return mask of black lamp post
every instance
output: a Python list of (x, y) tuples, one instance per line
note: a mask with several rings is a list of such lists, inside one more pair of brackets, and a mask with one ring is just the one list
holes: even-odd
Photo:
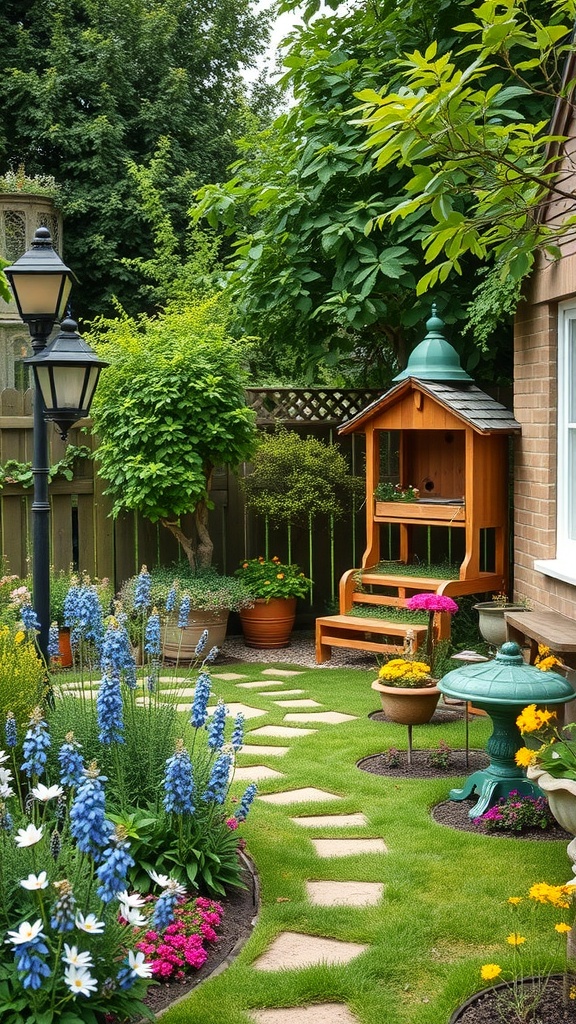
[(106, 365), (77, 333), (75, 321), (63, 319), (60, 332), (51, 344), (47, 343), (55, 323), (63, 318), (74, 275), (54, 250), (48, 229), (42, 226), (36, 230), (32, 246), (15, 264), (4, 269), (13, 291), (20, 316), (29, 327), (34, 355), (23, 361), (33, 367), (35, 383), (33, 434), (34, 439), (33, 460), (34, 490), (32, 508), (33, 557), (33, 588), (34, 608), (40, 624), (39, 647), (46, 660), (50, 619), (50, 568), (48, 474), (49, 469), (46, 420), (51, 419), (55, 421), (64, 440), (73, 423), (88, 414), (101, 369)]

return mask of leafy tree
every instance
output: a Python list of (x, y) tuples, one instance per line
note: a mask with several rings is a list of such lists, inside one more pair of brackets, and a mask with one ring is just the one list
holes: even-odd
[(187, 209), (194, 187), (223, 176), (225, 167), (235, 155), (234, 140), (245, 106), (240, 68), (251, 65), (266, 43), (268, 20), (266, 13), (254, 14), (254, 0), (52, 0), (48, 5), (41, 0), (3, 0), (0, 12), (0, 171), (22, 163), (29, 174), (53, 174), (62, 185), (62, 201), (66, 219), (66, 258), (83, 283), (77, 311), (84, 316), (112, 311), (112, 296), (117, 296), (126, 309), (138, 310), (139, 267), (130, 261), (152, 250), (153, 238), (129, 167), (150, 168), (159, 151), (163, 160), (152, 169), (178, 239), (186, 239)]
[[(386, 216), (397, 205), (411, 176), (409, 169), (392, 159), (380, 168), (368, 150), (365, 127), (353, 113), (357, 92), (380, 89), (399, 80), (403, 69), (398, 62), (403, 52), (416, 44), (425, 48), (437, 41), (439, 55), (457, 47), (460, 34), (451, 27), (470, 8), (467, 1), (408, 0), (403, 4), (365, 2), (342, 14), (333, 10), (307, 21), (301, 31), (293, 33), (286, 57), (284, 83), (293, 89), (296, 101), (266, 132), (247, 138), (243, 157), (232, 166), (232, 177), (225, 183), (201, 188), (195, 216), (223, 229), (233, 240), (234, 253), (229, 265), (231, 290), (240, 308), (243, 328), (263, 338), (257, 366), (273, 373), (298, 372), (317, 377), (319, 367), (332, 374), (343, 370), (348, 379), (386, 383), (398, 365), (404, 365), (413, 340), (421, 340), (422, 325), (430, 312), (430, 297), (413, 294), (425, 268), (420, 237), (428, 231), (426, 208), (403, 220)], [(480, 264), (473, 249), (463, 259), (464, 279), (436, 281), (434, 300), (447, 324), (462, 323)], [(505, 347), (511, 336), (500, 331), (482, 357), (479, 375), (496, 379), (506, 370)], [(552, 109), (553, 96), (527, 93), (514, 99), (532, 116), (537, 109), (539, 118)], [(481, 356), (472, 339), (455, 339), (471, 371), (477, 367)], [(494, 68), (494, 81), (510, 83), (511, 69)], [(456, 62), (463, 72), (470, 62), (464, 51)], [(303, 13), (309, 20), (318, 5), (312, 0)], [(549, 6), (535, 0), (530, 5), (538, 12)], [(287, 366), (286, 350), (295, 354)], [(538, 79), (536, 69), (525, 72)]]
[[(563, 103), (567, 111), (573, 104), (574, 81), (561, 82), (562, 63), (573, 47), (571, 36), (575, 10), (573, 0), (558, 0), (551, 24), (533, 17), (525, 0), (486, 0), (474, 11), (477, 20), (458, 26), (458, 31), (472, 40), (453, 53), (441, 54), (434, 42), (423, 52), (415, 51), (397, 64), (401, 80), (380, 94), (368, 89), (359, 93), (372, 161), (378, 170), (406, 168), (410, 171), (403, 195), (392, 207), (375, 217), (369, 227), (390, 223), (427, 224), (420, 237), (426, 264), (431, 267), (418, 282), (418, 294), (462, 271), (469, 254), (489, 265), (491, 271), (484, 279), (471, 312), (477, 336), (484, 342), (504, 312), (514, 312), (522, 281), (531, 270), (538, 251), (554, 259), (559, 255), (558, 241), (576, 221), (572, 212), (548, 220), (540, 214), (542, 203), (560, 200), (573, 206), (573, 192), (558, 173), (558, 138), (549, 135), (550, 100)], [(536, 95), (532, 72), (537, 68), (541, 76), (538, 91), (545, 101), (537, 121), (529, 120), (517, 109), (524, 98)], [(508, 72), (508, 81), (493, 82), (495, 66)], [(469, 65), (462, 70), (464, 57)]]
[[(221, 299), (214, 297), (192, 304), (173, 303), (159, 316), (132, 318), (124, 314), (115, 320), (97, 319), (91, 341), (111, 364), (102, 374), (93, 408), (93, 430), (100, 440), (96, 455), (114, 501), (113, 516), (130, 509), (168, 528), (180, 542), (193, 568), (210, 565), (213, 547), (208, 528), (209, 494), (212, 472), (216, 465), (235, 465), (250, 457), (255, 441), (254, 415), (245, 402), (246, 377), (242, 367), (243, 346), (229, 338), (226, 327), (227, 311)], [(193, 513), (193, 535), (185, 533), (180, 517)]]

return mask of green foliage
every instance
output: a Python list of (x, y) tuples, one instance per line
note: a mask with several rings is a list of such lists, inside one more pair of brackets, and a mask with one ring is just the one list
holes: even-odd
[(35, 643), (26, 637), (23, 630), (0, 625), (0, 720), (4, 722), (7, 712), (11, 711), (15, 718), (17, 727), (21, 728), (28, 720), (33, 709), (43, 698), (46, 685), (46, 669), (39, 657)]
[(21, 164), (16, 171), (10, 170), (0, 176), (0, 192), (19, 194), (29, 194), (37, 196), (44, 196), (57, 200), (61, 191), (60, 187), (52, 175), (40, 174), (29, 176), (25, 173), (25, 167)]
[(48, 7), (39, 0), (4, 0), (0, 12), (0, 173), (23, 163), (29, 175), (54, 175), (61, 186), (62, 207), (66, 217), (66, 255), (83, 285), (75, 299), (80, 316), (111, 313), (113, 295), (134, 312), (140, 307), (141, 269), (131, 261), (152, 250), (154, 236), (130, 167), (151, 168), (165, 137), (169, 137), (169, 160), (158, 170), (157, 183), (178, 238), (178, 256), (185, 256), (189, 188), (222, 177), (229, 162), (237, 156), (234, 141), (246, 104), (241, 69), (252, 64), (266, 46), (269, 17), (261, 8), (256, 15), (253, 0), (74, 0), (53, 0)]
[[(193, 304), (171, 304), (156, 318), (141, 316), (137, 321), (124, 315), (114, 321), (96, 320), (92, 340), (111, 365), (102, 376), (93, 406), (93, 428), (100, 441), (96, 455), (114, 501), (113, 516), (130, 509), (169, 528), (183, 545), (191, 564), (209, 564), (212, 548), (207, 529), (207, 514), (211, 476), (215, 465), (236, 465), (251, 455), (255, 438), (254, 416), (245, 403), (246, 376), (242, 364), (242, 344), (233, 342), (226, 332), (226, 310), (216, 297)], [(197, 537), (186, 536), (180, 526), (180, 516), (194, 512)]]
[[(573, 0), (559, 0), (543, 22), (525, 0), (485, 0), (474, 12), (476, 20), (456, 27), (464, 40), (450, 52), (442, 52), (436, 42), (393, 63), (393, 75), (398, 78), (380, 91), (364, 89), (358, 92), (368, 148), (375, 170), (395, 172), (399, 168), (409, 171), (401, 195), (367, 225), (367, 232), (387, 224), (417, 225), (427, 269), (417, 284), (418, 295), (443, 283), (455, 272), (462, 275), (471, 256), (495, 268), (478, 290), (471, 321), (484, 343), (498, 318), (514, 309), (520, 283), (531, 270), (538, 249), (554, 259), (558, 254), (558, 240), (573, 223), (572, 213), (550, 225), (536, 213), (547, 197), (570, 199), (558, 176), (557, 152), (560, 139), (549, 135), (549, 119), (555, 100), (564, 95), (561, 85), (562, 62), (572, 48)], [(526, 101), (539, 96), (542, 104), (538, 118), (526, 111)], [(492, 316), (483, 324), (483, 312), (489, 310)]]
[(339, 518), (348, 510), (352, 494), (363, 493), (363, 481), (350, 475), (348, 463), (338, 444), (328, 444), (312, 436), (303, 438), (295, 431), (279, 429), (275, 433), (262, 435), (252, 457), (250, 474), (242, 480), (248, 506), (273, 521), (288, 522), (307, 521), (309, 516), (330, 515)]
[(282, 563), (278, 557), (274, 557), (268, 560), (260, 557), (243, 561), (235, 573), (253, 598), (281, 598), (306, 597), (309, 592), (311, 580), (307, 578), (298, 565)]
[[(189, 595), (191, 608), (212, 611), (226, 610), (237, 611), (249, 603), (248, 595), (240, 580), (232, 576), (222, 576), (213, 566), (194, 570), (186, 561), (156, 568), (151, 571), (151, 604), (163, 612), (170, 589), (175, 588), (175, 606), (178, 607), (184, 595)], [(137, 577), (133, 577), (123, 583), (120, 594), (123, 610), (130, 615), (134, 612), (134, 595)]]
[[(86, 446), (68, 445), (64, 455), (60, 460), (49, 468), (48, 475), (49, 483), (57, 476), (62, 476), (69, 481), (73, 479), (76, 459), (92, 458), (93, 452)], [(33, 483), (32, 462), (23, 463), (14, 459), (8, 459), (0, 468), (0, 490), (5, 483), (12, 484), (17, 483), (24, 487), (31, 487)]]

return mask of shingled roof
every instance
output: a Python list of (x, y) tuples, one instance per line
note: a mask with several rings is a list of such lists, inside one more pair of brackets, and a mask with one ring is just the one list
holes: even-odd
[(481, 390), (473, 383), (438, 382), (416, 378), (411, 378), (403, 381), (378, 398), (340, 428), (338, 433), (351, 433), (380, 410), (390, 405), (408, 389), (416, 387), (439, 403), (480, 433), (515, 433), (521, 431), (521, 426), (515, 418), (510, 410)]

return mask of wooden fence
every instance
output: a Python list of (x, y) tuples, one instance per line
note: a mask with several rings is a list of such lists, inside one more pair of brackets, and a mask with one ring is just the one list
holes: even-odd
[[(184, 555), (169, 531), (131, 513), (111, 519), (111, 500), (104, 494), (105, 486), (92, 459), (79, 459), (71, 482), (59, 476), (50, 483), (51, 506), (51, 563), (57, 570), (71, 565), (94, 576), (111, 578), (117, 587), (145, 563), (150, 567), (180, 560)], [(340, 574), (346, 569), (360, 564), (365, 539), (363, 506), (360, 500), (344, 519), (332, 523), (324, 516), (310, 524), (295, 525), (292, 531), (292, 556), (315, 581), (312, 603), (307, 615), (330, 608)], [(277, 423), (329, 442), (335, 439), (337, 426), (363, 408), (380, 393), (375, 391), (346, 391), (315, 389), (254, 389), (247, 392), (248, 402), (256, 410), (259, 427), (269, 430)], [(214, 547), (214, 564), (223, 572), (232, 573), (242, 558), (264, 553), (265, 527), (262, 519), (246, 510), (239, 478), (250, 470), (246, 463), (235, 473), (223, 467), (215, 471), (211, 495), (214, 505), (210, 525)], [(7, 571), (23, 577), (28, 573), (31, 548), (31, 489), (6, 481), (0, 495), (0, 528), (3, 554)], [(32, 394), (9, 389), (0, 393), (0, 462), (3, 466), (11, 458), (23, 463), (32, 460)], [(342, 439), (341, 446), (355, 474), (364, 475), (364, 435)], [(288, 552), (284, 530), (269, 530), (270, 553), (285, 559)], [(81, 424), (70, 432), (70, 443), (94, 449), (97, 444)], [(50, 465), (64, 456), (65, 446), (49, 423)]]

